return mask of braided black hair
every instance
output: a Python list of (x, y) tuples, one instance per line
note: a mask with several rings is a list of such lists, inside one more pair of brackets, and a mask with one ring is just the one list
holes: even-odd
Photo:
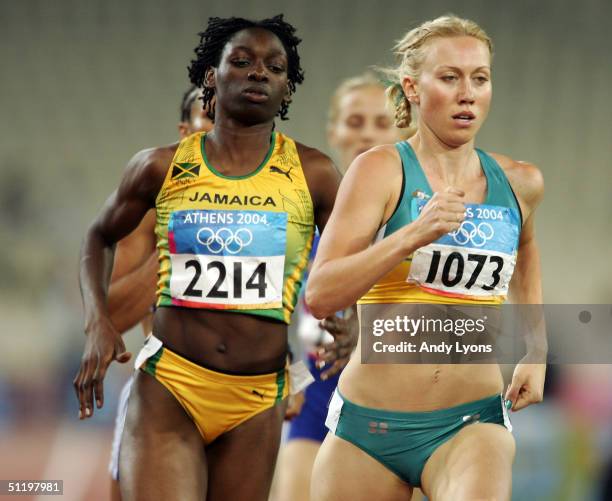
[(181, 101), (180, 110), (180, 122), (190, 122), (191, 118), (192, 107), (199, 94), (199, 89), (195, 85), (191, 85), (187, 91), (184, 94)]
[[(300, 65), (300, 59), (297, 47), (302, 40), (295, 35), (296, 28), (283, 20), (283, 14), (271, 18), (255, 21), (237, 17), (225, 18), (213, 17), (209, 18), (206, 30), (199, 33), (201, 43), (195, 48), (196, 57), (188, 68), (190, 81), (196, 86), (203, 89), (202, 99), (204, 107), (208, 109), (208, 117), (214, 121), (214, 106), (210, 106), (214, 95), (214, 88), (204, 87), (206, 72), (211, 67), (218, 67), (223, 49), (231, 37), (237, 32), (250, 28), (263, 28), (277, 36), (284, 46), (288, 60), (287, 74), (288, 78), (289, 97), (296, 91), (296, 85), (303, 83), (304, 73)], [(278, 114), (282, 120), (287, 120), (287, 116), (290, 99), (285, 99), (282, 103)]]

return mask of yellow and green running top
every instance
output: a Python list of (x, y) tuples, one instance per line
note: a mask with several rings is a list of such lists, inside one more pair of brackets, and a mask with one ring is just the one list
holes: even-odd
[(292, 139), (278, 132), (272, 133), (270, 148), (265, 159), (252, 173), (242, 176), (226, 176), (217, 171), (207, 160), (204, 146), (207, 133), (197, 132), (180, 142), (156, 201), (157, 218), (155, 227), (159, 260), (157, 295), (157, 306), (175, 306), (233, 311), (267, 317), (289, 323), (301, 287), (303, 274), (308, 262), (315, 227), (313, 206), (295, 143)]
[[(502, 168), (493, 157), (479, 149), (475, 149), (487, 182), (487, 195), (483, 204), (466, 204), (465, 219), (458, 229), (417, 250), (379, 280), (357, 303), (362, 304), (397, 303), (429, 303), (498, 305), (505, 301), (515, 266), (522, 224), (522, 214), (517, 198)], [(378, 233), (376, 240), (381, 240), (418, 218), (421, 211), (433, 195), (432, 189), (414, 151), (408, 141), (395, 144), (402, 162), (403, 175), (402, 194), (394, 213)]]

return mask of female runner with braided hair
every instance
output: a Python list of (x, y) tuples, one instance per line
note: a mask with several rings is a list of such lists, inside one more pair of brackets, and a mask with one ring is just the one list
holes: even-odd
[[(289, 384), (287, 370), (287, 330), (309, 254), (315, 223), (322, 231), (332, 208), (340, 177), (328, 157), (274, 130), (274, 117), (286, 119), (291, 96), (303, 79), (294, 27), (278, 16), (257, 22), (239, 18), (210, 18), (189, 70), (192, 83), (204, 89), (204, 107), (212, 106), (213, 132), (192, 134), (177, 144), (141, 151), (130, 161), (118, 190), (110, 197), (84, 238), (81, 260), (81, 285), (85, 310), (87, 340), (81, 366), (74, 383), (82, 419), (92, 416), (94, 398), (99, 409), (103, 404), (102, 380), (112, 359), (125, 362), (131, 357), (109, 318), (106, 306), (108, 278), (115, 243), (135, 228), (149, 209), (156, 208), (156, 232), (159, 263), (156, 310), (152, 335), (136, 359), (137, 375), (130, 395), (119, 463), (122, 499), (239, 500), (266, 500), (275, 463)], [(347, 355), (351, 347), (330, 346), (331, 356)]]
[[(417, 131), (408, 141), (372, 149), (356, 158), (344, 178), (308, 282), (306, 300), (316, 318), (358, 301), (362, 335), (374, 326), (366, 321), (385, 311), (447, 311), (455, 305), (475, 305), (484, 309), (501, 304), (510, 290), (515, 303), (541, 304), (540, 266), (534, 227), (535, 211), (543, 196), (542, 176), (535, 166), (474, 148), (475, 138), (487, 115), (491, 98), (491, 40), (475, 22), (447, 15), (425, 23), (407, 33), (395, 48), (400, 62), (390, 94), (396, 106), (396, 125), (409, 126), (413, 109), (418, 110)], [(528, 355), (517, 364), (509, 389), (502, 396), (503, 382), (498, 364), (490, 357), (485, 363), (361, 364), (364, 337), (343, 373), (329, 407), (326, 424), (330, 430), (316, 458), (311, 485), (313, 500), (411, 500), (412, 488), (419, 485), (431, 501), (487, 499), (509, 500), (515, 444), (505, 406), (518, 410), (542, 400), (545, 368), (542, 362), (546, 347), (542, 324), (527, 334)], [(495, 232), (483, 241), (450, 242), (463, 223), (495, 225)]]

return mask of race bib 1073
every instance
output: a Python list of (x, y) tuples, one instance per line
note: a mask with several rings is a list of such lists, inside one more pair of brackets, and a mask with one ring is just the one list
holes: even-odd
[(208, 210), (183, 210), (173, 212), (170, 219), (168, 234), (171, 265), (170, 292), (174, 303), (193, 307), (232, 308), (243, 309), (253, 307), (260, 309), (278, 308), (282, 306), (282, 296), (286, 242), (287, 214), (283, 212), (232, 210)]
[[(520, 219), (516, 210), (508, 207), (476, 204), (466, 204), (466, 217), (458, 230), (444, 235), (434, 242), (416, 251), (413, 256), (408, 281), (415, 282), (428, 291), (445, 295), (470, 296), (491, 296), (506, 295), (515, 265), (520, 227)], [(413, 198), (411, 208), (413, 220), (420, 214), (427, 201)]]

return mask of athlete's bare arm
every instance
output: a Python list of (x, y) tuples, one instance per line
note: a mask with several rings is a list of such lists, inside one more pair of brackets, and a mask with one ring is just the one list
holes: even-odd
[(538, 168), (532, 164), (514, 161), (506, 157), (495, 155), (497, 161), (502, 166), (519, 201), (521, 207), (524, 223), (521, 232), (516, 265), (509, 291), (512, 302), (516, 304), (542, 304), (542, 290), (539, 251), (535, 236), (535, 211), (543, 199), (544, 191), (543, 177)]
[(93, 416), (93, 395), (99, 409), (103, 404), (103, 378), (111, 361), (127, 362), (131, 356), (125, 349), (120, 333), (116, 330), (110, 319), (107, 302), (107, 295), (113, 261), (114, 249), (116, 243), (136, 228), (149, 209), (154, 207), (157, 194), (162, 184), (176, 146), (146, 150), (135, 155), (129, 163), (119, 187), (109, 198), (85, 235), (81, 251), (80, 281), (85, 313), (85, 332), (87, 336), (84, 353), (79, 371), (74, 381), (74, 385), (80, 408), (80, 418)]
[(357, 301), (378, 280), (418, 248), (459, 227), (465, 210), (462, 202), (463, 192), (452, 188), (443, 193), (436, 193), (425, 207), (417, 220), (371, 246), (377, 230), (389, 219), (399, 199), (402, 182), (401, 164), (397, 151), (393, 146), (388, 145), (375, 148), (357, 157), (342, 182), (335, 206), (319, 246), (306, 291), (307, 304), (315, 317), (322, 318)]
[(516, 304), (542, 304), (542, 290), (539, 251), (535, 236), (535, 212), (544, 197), (544, 184), (541, 172), (535, 165), (525, 162), (519, 162), (498, 154), (493, 154), (505, 173), (520, 204), (524, 223), (521, 232), (517, 258), (517, 262), (509, 290), (510, 299)]
[[(537, 167), (528, 163), (515, 161), (502, 155), (494, 155), (506, 174), (519, 201), (523, 215), (524, 223), (521, 232), (516, 265), (509, 289), (509, 295), (512, 303), (524, 305), (541, 305), (542, 299), (541, 273), (539, 251), (535, 236), (535, 210), (543, 198), (544, 192), (544, 185), (541, 173)], [(512, 401), (512, 410), (517, 411), (531, 404), (541, 402), (543, 398), (544, 383), (546, 366), (547, 343), (543, 313), (538, 306), (524, 306), (520, 316), (524, 326), (523, 334), (526, 344), (527, 354), (515, 368), (511, 384), (506, 393), (506, 398)]]
[(119, 332), (123, 333), (151, 314), (151, 306), (154, 302), (158, 262), (155, 247), (155, 210), (150, 210), (135, 230), (117, 243), (110, 285), (108, 295), (108, 310), (112, 323)]

